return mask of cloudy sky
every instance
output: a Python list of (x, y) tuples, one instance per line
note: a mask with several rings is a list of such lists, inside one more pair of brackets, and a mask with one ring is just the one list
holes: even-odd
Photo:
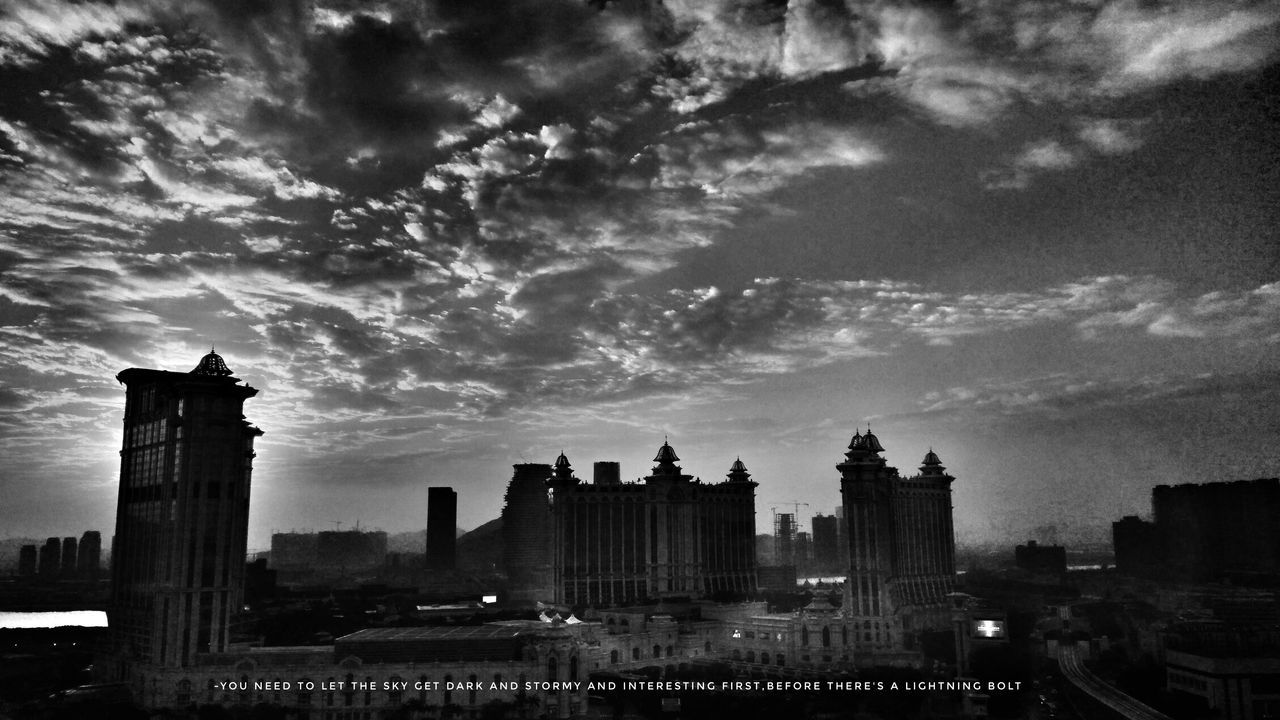
[(1047, 523), (1075, 533), (1148, 508), (1152, 485), (1280, 475), (1280, 71), (1277, 3), (1049, 1), (891, 2), (815, 0), (219, 2), (5, 0), (0, 18), (0, 534), (45, 537), (113, 527), (124, 393), (113, 377), (127, 366), (189, 371), (212, 344), (241, 379), (262, 390), (245, 412), (263, 431), (253, 481), (251, 545), (264, 547), (273, 528), (423, 528), (427, 485), (455, 486), (463, 528), (497, 517), (513, 462), (549, 462), (563, 449), (586, 478), (594, 460), (620, 460), (625, 479), (644, 475), (666, 435), (690, 473), (716, 481), (739, 455), (755, 475), (760, 530), (774, 507), (829, 512), (839, 503), (837, 464), (854, 430), (870, 421), (891, 463), (910, 473), (931, 446), (956, 477), (954, 508), (961, 540), (1020, 539)]

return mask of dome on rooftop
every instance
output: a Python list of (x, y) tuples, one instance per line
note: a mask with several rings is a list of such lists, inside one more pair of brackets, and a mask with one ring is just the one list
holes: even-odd
[(199, 363), (190, 373), (196, 375), (222, 377), (227, 377), (233, 374), (224, 362), (223, 358), (212, 350), (202, 358)]

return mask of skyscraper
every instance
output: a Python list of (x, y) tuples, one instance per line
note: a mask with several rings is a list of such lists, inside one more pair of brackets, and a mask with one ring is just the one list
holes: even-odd
[(77, 573), (81, 580), (97, 581), (101, 562), (101, 534), (97, 531), (86, 531), (82, 536), (79, 543), (79, 553), (77, 563)]
[(62, 542), (62, 546), (60, 564), (60, 574), (65, 578), (74, 578), (76, 574), (77, 564), (77, 547), (78, 545), (76, 537), (65, 537)]
[(21, 546), (19, 557), (19, 567), (18, 572), (19, 576), (28, 577), (36, 574), (38, 563), (38, 553), (37, 546), (33, 544), (26, 544)]
[(947, 595), (953, 590), (955, 572), (950, 477), (932, 449), (926, 454), (918, 475), (905, 479), (879, 455), (884, 449), (869, 428), (867, 434), (855, 433), (839, 469), (850, 553), (849, 577), (845, 585), (844, 613), (853, 635), (856, 656), (863, 656), (912, 649), (919, 631), (946, 629), (951, 621)]
[(53, 579), (57, 577), (60, 571), (61, 545), (61, 540), (55, 536), (47, 539), (45, 544), (39, 550), (39, 577), (46, 579)]
[(837, 568), (838, 558), (838, 519), (834, 516), (816, 514), (811, 521), (814, 556), (814, 563), (818, 570), (825, 572)]
[(106, 672), (118, 678), (139, 677), (129, 669), (141, 666), (182, 667), (193, 665), (198, 654), (226, 650), (233, 615), (242, 602), (253, 442), (263, 432), (246, 421), (242, 413), (244, 401), (256, 395), (258, 390), (240, 383), (218, 354), (210, 351), (190, 373), (131, 368), (116, 375), (127, 390), (109, 614), (111, 656), (117, 663)]
[(428, 492), (428, 499), (425, 567), (430, 570), (453, 570), (456, 564), (456, 531), (457, 493), (450, 487), (429, 487)]

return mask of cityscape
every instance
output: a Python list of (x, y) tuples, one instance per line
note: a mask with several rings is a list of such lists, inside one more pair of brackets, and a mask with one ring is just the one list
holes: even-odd
[(658, 447), (649, 476), (624, 483), (618, 461), (596, 461), (586, 483), (563, 451), (550, 463), (515, 463), (499, 518), (458, 536), (456, 489), (430, 486), (419, 552), (390, 552), (387, 532), (357, 529), (274, 534), (270, 552), (249, 553), (247, 543), (255, 440), (265, 432), (247, 419), (245, 403), (259, 392), (236, 377), (220, 354), (210, 351), (189, 372), (129, 368), (116, 377), (126, 388), (119, 496), (107, 578), (102, 578), (101, 532), (22, 546), (0, 601), (44, 612), (68, 605), (105, 607), (106, 628), (1, 629), (7, 690), (0, 709), (16, 717), (252, 717), (257, 718), (678, 717), (733, 707), (735, 715), (769, 717), (799, 703), (806, 717), (998, 717), (1267, 718), (1280, 707), (1280, 478), (1154, 487), (1152, 521), (1127, 515), (1112, 523), (1114, 564), (1071, 568), (1065, 546), (1029, 540), (992, 567), (958, 570), (951, 501), (954, 478), (930, 448), (912, 476), (886, 464), (884, 444), (870, 427), (856, 430), (836, 465), (841, 503), (833, 515), (814, 514), (805, 533), (793, 513), (773, 513), (773, 535), (756, 536), (756, 493), (762, 482), (736, 457), (722, 481), (706, 483), (683, 471), (669, 437)]
[(1257, 720), (1280, 715), (1280, 128), (1280, 4), (1253, 0), (304, 0), (5, 0), (0, 18), (0, 719), (493, 720), (500, 718), (955, 718)]

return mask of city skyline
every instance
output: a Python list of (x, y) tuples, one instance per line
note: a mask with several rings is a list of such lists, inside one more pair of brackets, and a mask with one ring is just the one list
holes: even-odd
[(1148, 515), (1151, 486), (1280, 476), (1280, 319), (1278, 9), (1274, 4), (760, 3), (516, 2), (497, 7), (428, 3), (210, 5), (13, 3), (0, 11), (0, 362), (1, 527), (10, 536), (45, 537), (114, 526), (124, 394), (113, 378), (128, 367), (187, 372), (213, 345), (237, 376), (260, 391), (244, 412), (265, 434), (256, 445), (249, 547), (266, 548), (271, 530), (360, 525), (395, 532), (425, 528), (429, 485), (456, 489), (458, 525), (470, 529), (498, 516), (513, 463), (550, 463), (562, 450), (584, 478), (595, 461), (619, 461), (624, 481), (647, 475), (655, 449), (669, 436), (687, 473), (715, 483), (741, 458), (756, 482), (757, 531), (768, 531), (771, 506), (827, 513), (840, 504), (838, 464), (854, 432), (873, 425), (889, 463), (910, 476), (931, 448), (953, 476), (957, 541), (1023, 541), (1040, 525), (1103, 532), (1122, 515)]

